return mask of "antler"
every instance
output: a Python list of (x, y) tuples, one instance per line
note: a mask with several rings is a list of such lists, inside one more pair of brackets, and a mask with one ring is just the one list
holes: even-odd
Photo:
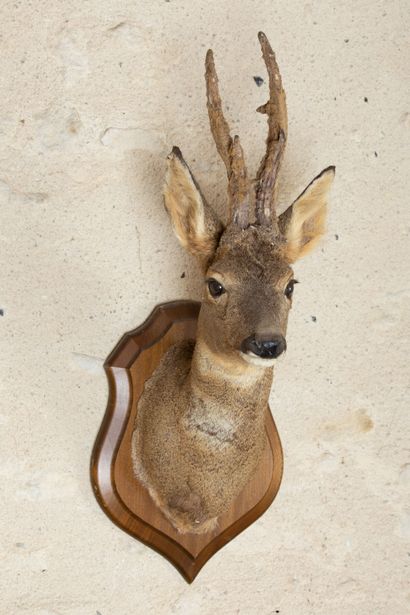
[(266, 153), (260, 164), (256, 178), (255, 189), (256, 194), (255, 203), (255, 214), (257, 223), (265, 225), (276, 225), (275, 205), (276, 195), (276, 184), (278, 173), (285, 148), (287, 132), (287, 118), (286, 99), (278, 66), (276, 62), (275, 55), (266, 36), (263, 32), (259, 32), (258, 36), (269, 77), (269, 85), (270, 97), (268, 102), (256, 110), (268, 115), (268, 135), (266, 143)]
[(230, 215), (230, 220), (242, 228), (247, 228), (249, 220), (250, 183), (248, 177), (242, 148), (238, 136), (231, 138), (228, 124), (224, 118), (218, 86), (218, 82), (212, 50), (208, 50), (205, 63), (206, 69), (205, 73), (207, 96), (207, 105), (211, 131), (218, 151), (226, 167), (228, 179), (228, 192)]

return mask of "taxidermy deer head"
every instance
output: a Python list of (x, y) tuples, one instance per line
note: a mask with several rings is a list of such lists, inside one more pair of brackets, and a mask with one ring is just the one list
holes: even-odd
[(255, 472), (266, 444), (265, 419), (275, 360), (286, 348), (286, 328), (295, 282), (292, 264), (311, 251), (324, 232), (328, 195), (335, 173), (334, 167), (328, 167), (318, 175), (283, 214), (276, 214), (277, 181), (287, 137), (287, 116), (285, 96), (275, 56), (265, 35), (259, 32), (259, 40), (269, 76), (269, 101), (257, 110), (267, 115), (268, 131), (266, 150), (255, 179), (249, 179), (238, 135), (231, 137), (228, 125), (223, 115), (212, 51), (208, 51), (206, 58), (207, 104), (212, 134), (218, 151), (225, 165), (228, 179), (228, 222), (224, 224), (206, 200), (178, 148), (174, 147), (169, 157), (164, 193), (165, 204), (180, 244), (199, 260), (204, 275), (205, 289), (199, 317), (196, 344), (177, 345), (166, 353), (140, 399), (133, 443), (133, 454), (135, 471), (167, 518), (181, 532), (206, 532), (214, 528), (218, 518), (231, 504)]
[(171, 217), (175, 232), (183, 247), (198, 258), (205, 273), (206, 289), (203, 307), (206, 324), (202, 330), (210, 350), (227, 360), (237, 358), (266, 367), (286, 349), (286, 327), (295, 282), (292, 264), (312, 250), (324, 232), (328, 194), (335, 172), (335, 167), (328, 167), (317, 176), (287, 210), (278, 217), (276, 213), (277, 179), (285, 148), (288, 127), (285, 94), (275, 56), (265, 35), (261, 32), (258, 37), (269, 76), (270, 100), (256, 111), (266, 114), (268, 119), (268, 134), (266, 151), (254, 180), (249, 179), (242, 149), (238, 136), (231, 137), (228, 125), (223, 115), (212, 50), (208, 51), (206, 59), (207, 104), (211, 129), (218, 151), (225, 165), (228, 179), (228, 221), (225, 225), (206, 201), (179, 149), (174, 147), (168, 159), (168, 169), (164, 194), (166, 207)]

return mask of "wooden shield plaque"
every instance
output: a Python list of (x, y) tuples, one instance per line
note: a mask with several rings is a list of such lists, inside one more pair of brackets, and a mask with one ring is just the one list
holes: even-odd
[(96, 498), (102, 509), (115, 524), (135, 538), (154, 549), (170, 560), (188, 582), (192, 582), (202, 567), (212, 555), (247, 527), (267, 510), (277, 493), (281, 482), (283, 466), (283, 456), (278, 433), (268, 406), (266, 410), (266, 428), (268, 443), (257, 471), (227, 512), (219, 517), (219, 527), (212, 532), (204, 534), (180, 534), (166, 519), (134, 475), (131, 456), (131, 438), (135, 422), (138, 418), (137, 405), (146, 380), (150, 378), (162, 356), (171, 345), (186, 339), (195, 339), (200, 303), (191, 301), (176, 301), (157, 306), (146, 321), (139, 327), (125, 334), (108, 357), (104, 365), (109, 385), (109, 395), (107, 408), (94, 447), (91, 460), (91, 481)]

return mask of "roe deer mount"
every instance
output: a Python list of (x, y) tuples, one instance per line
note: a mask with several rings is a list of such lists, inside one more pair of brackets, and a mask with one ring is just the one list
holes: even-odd
[(206, 54), (206, 75), (207, 105), (211, 130), (218, 151), (226, 167), (228, 182), (228, 222), (224, 224), (206, 200), (178, 148), (174, 147), (169, 157), (164, 193), (165, 204), (178, 239), (184, 248), (199, 260), (204, 276), (204, 294), (199, 315), (196, 342), (183, 342), (170, 348), (149, 380), (139, 401), (137, 419), (132, 438), (132, 451), (134, 471), (164, 515), (180, 533), (203, 533), (212, 531), (217, 527), (218, 517), (227, 510), (256, 471), (266, 445), (265, 416), (272, 382), (275, 359), (286, 349), (286, 329), (295, 281), (292, 264), (314, 247), (324, 232), (328, 195), (335, 173), (334, 166), (324, 169), (280, 216), (276, 215), (277, 179), (287, 138), (287, 115), (285, 95), (276, 59), (266, 36), (260, 31), (259, 39), (269, 78), (269, 101), (257, 110), (267, 115), (268, 127), (266, 151), (254, 180), (249, 179), (238, 135), (231, 138), (229, 127), (223, 114), (212, 50)]

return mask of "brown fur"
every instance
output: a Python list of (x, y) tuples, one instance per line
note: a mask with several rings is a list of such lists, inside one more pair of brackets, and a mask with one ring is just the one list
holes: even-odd
[(255, 469), (265, 445), (264, 420), (265, 403), (260, 388), (270, 388), (271, 376), (264, 373), (243, 387), (240, 376), (228, 382), (221, 368), (216, 368), (201, 350), (199, 342), (195, 349), (194, 364), (202, 364), (199, 370), (190, 368), (195, 345), (184, 342), (171, 348), (164, 356), (159, 367), (147, 384), (138, 408), (137, 428), (133, 436), (133, 456), (136, 472), (166, 516), (180, 531), (199, 532), (207, 531), (214, 526), (217, 518), (242, 489)]
[[(168, 170), (164, 192), (165, 204), (180, 243), (199, 259), (205, 274), (204, 295), (198, 321), (197, 342), (176, 344), (166, 353), (145, 388), (139, 402), (137, 420), (132, 440), (134, 469), (163, 513), (180, 532), (203, 533), (214, 529), (219, 516), (227, 510), (255, 472), (266, 443), (265, 416), (273, 375), (273, 361), (242, 352), (242, 341), (254, 335), (261, 339), (270, 339), (274, 336), (285, 336), (291, 300), (284, 292), (293, 275), (292, 263), (312, 249), (324, 231), (328, 192), (334, 176), (334, 168), (330, 167), (320, 174), (285, 212), (276, 219), (272, 202), (271, 211), (253, 225), (244, 224), (249, 214), (241, 209), (246, 200), (245, 195), (235, 200), (238, 209), (232, 208), (229, 224), (224, 226), (205, 199), (178, 149), (174, 148), (168, 159)], [(212, 57), (208, 53), (208, 89), (213, 82), (211, 125), (220, 152), (230, 173), (228, 147), (231, 142), (228, 127), (222, 115)], [(260, 171), (259, 175), (263, 180), (263, 209), (266, 213), (267, 194), (274, 198), (274, 183), (278, 165)], [(259, 34), (266, 63), (274, 75), (278, 70), (266, 36)], [(270, 110), (276, 100), (282, 107), (281, 117), (285, 117), (283, 89), (271, 86)], [(224, 288), (224, 294), (212, 298), (206, 281), (214, 277)], [(272, 156), (265, 156), (265, 164), (270, 165)]]

